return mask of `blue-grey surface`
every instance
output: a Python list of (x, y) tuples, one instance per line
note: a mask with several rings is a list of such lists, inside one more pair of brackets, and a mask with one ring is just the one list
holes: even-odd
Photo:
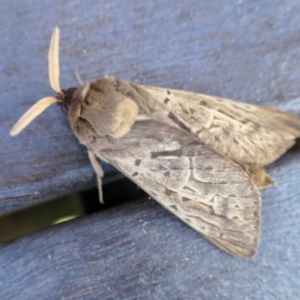
[[(65, 117), (56, 106), (50, 108), (16, 138), (9, 137), (8, 131), (18, 118), (39, 98), (53, 94), (48, 84), (47, 69), (47, 52), (53, 27), (59, 26), (61, 30), (61, 86), (66, 87), (77, 85), (73, 71), (77, 69), (85, 81), (95, 79), (107, 74), (144, 84), (188, 90), (277, 107), (300, 114), (300, 1), (255, 1), (227, 0), (201, 1), (158, 0), (150, 1), (44, 1), (1, 1), (0, 88), (1, 105), (0, 112), (1, 125), (0, 166), (0, 210), (5, 211), (11, 208), (89, 186), (94, 183), (93, 172), (86, 157), (86, 150), (80, 146), (69, 128)], [(151, 200), (124, 205), (97, 215), (31, 235), (0, 247), (0, 299), (250, 299), (296, 299), (300, 297), (300, 192), (299, 185), (300, 163), (300, 145), (269, 168), (278, 186), (263, 192), (262, 229), (261, 244), (257, 256), (251, 260), (235, 259), (217, 249)]]

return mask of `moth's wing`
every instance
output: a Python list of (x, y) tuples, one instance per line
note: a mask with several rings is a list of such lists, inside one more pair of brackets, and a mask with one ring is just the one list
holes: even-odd
[(148, 94), (148, 98), (154, 99), (165, 106), (169, 112), (166, 119), (171, 122), (192, 133), (199, 137), (202, 142), (216, 149), (233, 160), (240, 163), (248, 163), (262, 165), (267, 165), (277, 159), (289, 149), (295, 142), (295, 138), (300, 137), (300, 118), (290, 113), (284, 112), (274, 109), (253, 105), (201, 94), (161, 88), (144, 86), (136, 86), (142, 94), (144, 89)]
[(111, 142), (111, 148), (101, 150), (99, 156), (112, 164), (137, 184), (162, 205), (221, 249), (235, 256), (246, 258), (253, 256), (258, 245), (260, 230), (260, 195), (255, 185), (241, 167), (211, 148), (205, 146), (194, 136), (174, 127), (151, 120), (143, 120), (135, 123), (130, 132), (122, 138)]

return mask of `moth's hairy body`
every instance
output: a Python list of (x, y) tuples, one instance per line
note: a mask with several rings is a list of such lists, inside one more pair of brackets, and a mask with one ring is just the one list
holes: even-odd
[(239, 257), (248, 258), (254, 255), (259, 242), (261, 198), (258, 189), (273, 185), (273, 181), (263, 168), (278, 158), (295, 143), (295, 138), (300, 137), (300, 118), (292, 114), (272, 109), (194, 93), (154, 87), (137, 85), (130, 82), (109, 77), (85, 84), (77, 89), (61, 90), (59, 85), (58, 52), (59, 29), (55, 27), (51, 40), (49, 54), (49, 73), (50, 85), (57, 93), (57, 97), (45, 97), (30, 108), (10, 131), (11, 135), (16, 135), (21, 131), (37, 116), (51, 104), (58, 102), (67, 109), (71, 127), (81, 143), (87, 146), (90, 160), (97, 175), (100, 202), (102, 202), (101, 181), (103, 171), (97, 158), (103, 159), (112, 164), (135, 182), (161, 204), (220, 248), (228, 253)]

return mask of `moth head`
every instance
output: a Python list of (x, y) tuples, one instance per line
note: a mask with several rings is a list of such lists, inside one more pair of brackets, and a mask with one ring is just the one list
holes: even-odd
[(60, 34), (58, 26), (56, 27), (53, 32), (51, 39), (48, 57), (49, 77), (50, 86), (57, 93), (56, 97), (46, 97), (41, 99), (28, 110), (10, 130), (10, 135), (14, 136), (18, 134), (26, 127), (40, 114), (52, 104), (57, 103), (63, 107), (67, 111), (74, 93), (78, 88), (70, 88), (66, 90), (61, 90), (59, 83), (59, 38)]

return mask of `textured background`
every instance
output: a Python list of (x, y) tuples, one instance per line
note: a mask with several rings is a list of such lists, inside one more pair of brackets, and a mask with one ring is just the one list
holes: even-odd
[[(10, 138), (8, 131), (18, 118), (37, 100), (45, 96), (54, 94), (48, 84), (47, 53), (53, 27), (59, 26), (61, 30), (61, 87), (66, 88), (77, 84), (73, 71), (77, 69), (85, 82), (107, 74), (144, 84), (167, 87), (205, 93), (279, 108), (300, 114), (300, 1), (284, 0), (241, 1), (237, 0), (191, 1), (166, 0), (140, 1), (88, 1), (71, 0), (63, 1), (35, 0), (31, 1), (1, 0), (0, 89), (1, 108), (0, 147), (0, 212), (51, 197), (95, 185), (94, 173), (88, 161), (86, 151), (76, 140), (59, 108), (54, 106), (50, 108), (16, 138)], [(268, 169), (277, 182), (277, 186), (262, 192), (263, 199), (261, 244), (257, 256), (251, 260), (235, 259), (217, 249), (153, 201), (147, 200), (128, 203), (95, 215), (24, 237), (12, 243), (0, 246), (0, 299), (7, 299), (261, 299), (295, 299), (300, 297), (300, 190), (299, 186), (300, 166), (300, 144)]]

